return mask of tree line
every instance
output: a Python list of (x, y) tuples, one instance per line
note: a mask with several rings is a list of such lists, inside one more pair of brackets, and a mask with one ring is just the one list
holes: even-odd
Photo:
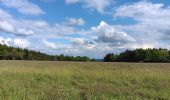
[[(0, 44), (0, 60), (33, 60), (50, 61), (97, 61), (94, 59), (90, 59), (90, 58), (86, 56), (80, 57), (82, 56), (75, 56), (77, 57), (64, 55), (63, 54), (59, 55), (48, 55), (48, 54), (37, 51), (32, 50), (24, 49), (18, 47), (18, 48), (5, 45)], [(126, 50), (126, 51), (119, 54), (110, 53), (105, 56), (103, 60), (103, 61), (108, 62), (170, 62), (170, 51), (166, 49), (159, 48), (159, 49), (154, 48), (152, 49), (142, 49), (130, 50)]]
[(154, 48), (152, 49), (142, 49), (130, 50), (126, 50), (126, 51), (119, 54), (110, 53), (105, 56), (104, 59), (105, 62), (170, 62), (170, 51), (166, 49), (159, 48), (159, 49)]
[(62, 54), (60, 55), (50, 55), (32, 50), (24, 49), (18, 47), (18, 48), (13, 47), (5, 45), (0, 44), (0, 60), (35, 60), (50, 61), (90, 61), (90, 58), (89, 58), (85, 56), (81, 57), (82, 56), (73, 57), (75, 56), (67, 56)]

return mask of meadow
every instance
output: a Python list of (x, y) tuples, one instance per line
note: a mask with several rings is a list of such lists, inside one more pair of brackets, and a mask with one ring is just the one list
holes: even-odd
[(170, 64), (166, 63), (114, 63), (92, 62), (61, 62), (39, 61), (0, 61), (0, 100), (153, 100), (151, 99), (158, 100), (170, 100)]

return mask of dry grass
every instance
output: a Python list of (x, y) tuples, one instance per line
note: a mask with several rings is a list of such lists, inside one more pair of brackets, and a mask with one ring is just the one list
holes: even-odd
[(27, 61), (0, 61), (0, 100), (54, 100), (58, 99), (63, 100), (63, 99), (82, 100), (111, 100), (115, 99), (126, 100), (142, 100), (147, 99), (170, 100), (170, 64), (138, 63), (102, 63), (88, 62), (90, 63), (84, 62), (49, 62)]

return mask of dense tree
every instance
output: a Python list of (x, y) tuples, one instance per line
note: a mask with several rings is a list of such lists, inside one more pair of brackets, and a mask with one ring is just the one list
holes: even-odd
[(112, 62), (116, 60), (117, 57), (118, 56), (112, 53), (107, 54), (104, 58), (104, 62)]
[(170, 51), (169, 51), (166, 49), (157, 49), (153, 48), (155, 49), (139, 49), (133, 50), (129, 51), (131, 50), (126, 50), (126, 51), (119, 54), (120, 55), (115, 56), (112, 54), (108, 54), (104, 57), (104, 61), (110, 62), (111, 61), (126, 62), (169, 62), (170, 60)]
[(0, 43), (0, 60), (35, 60), (50, 61), (90, 61), (90, 58), (86, 57), (87, 56), (82, 57), (78, 56), (76, 57), (70, 56), (66, 56), (62, 54), (60, 55), (50, 55), (43, 53), (31, 50), (19, 48), (10, 47), (5, 45), (1, 45)]

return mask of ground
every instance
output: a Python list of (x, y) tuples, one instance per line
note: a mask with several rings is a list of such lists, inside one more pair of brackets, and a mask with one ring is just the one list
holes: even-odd
[(114, 63), (92, 62), (60, 62), (26, 61), (0, 61), (0, 100), (61, 100), (106, 100), (142, 100), (146, 99), (151, 100), (149, 99), (162, 100), (170, 100), (170, 64), (166, 63), (165, 64), (161, 63), (162, 64), (156, 63)]

